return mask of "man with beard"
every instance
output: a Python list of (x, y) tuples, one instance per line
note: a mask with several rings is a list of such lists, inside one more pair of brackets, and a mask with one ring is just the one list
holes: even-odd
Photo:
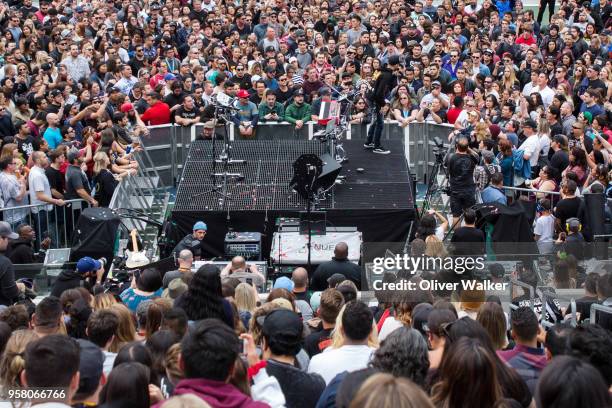
[(22, 121), (18, 121), (15, 125), (17, 132), (15, 136), (15, 142), (17, 143), (18, 149), (24, 156), (27, 161), (32, 153), (37, 150), (39, 150), (40, 145), (31, 135), (30, 129), (27, 123)]

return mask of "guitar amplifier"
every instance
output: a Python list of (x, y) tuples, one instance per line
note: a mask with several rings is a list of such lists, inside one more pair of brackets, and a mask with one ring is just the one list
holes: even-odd
[(224, 255), (229, 258), (236, 256), (242, 256), (247, 260), (262, 260), (261, 233), (257, 232), (235, 232), (231, 231), (226, 234), (224, 244)]

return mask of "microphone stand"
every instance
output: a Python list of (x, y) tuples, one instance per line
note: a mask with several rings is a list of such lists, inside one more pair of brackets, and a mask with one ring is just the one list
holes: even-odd
[[(211, 176), (213, 181), (213, 187), (201, 193), (195, 194), (191, 198), (209, 193), (213, 193), (219, 196), (219, 204), (224, 208), (226, 200), (231, 200), (230, 196), (227, 192), (227, 182), (229, 177), (236, 178), (245, 178), (241, 173), (228, 173), (228, 164), (243, 164), (247, 160), (231, 160), (230, 155), (231, 147), (227, 127), (228, 129), (230, 117), (228, 113), (223, 111), (231, 110), (232, 107), (215, 104), (215, 109), (214, 113), (215, 119), (215, 123), (219, 123), (219, 119), (223, 119), (224, 123), (223, 125), (224, 129), (224, 144), (223, 151), (219, 154), (219, 158), (216, 157), (216, 134), (213, 134), (212, 147), (212, 154), (213, 158), (212, 165), (212, 172)], [(217, 172), (216, 163), (222, 163), (222, 172)], [(222, 183), (218, 185), (216, 181), (218, 177), (222, 178)]]

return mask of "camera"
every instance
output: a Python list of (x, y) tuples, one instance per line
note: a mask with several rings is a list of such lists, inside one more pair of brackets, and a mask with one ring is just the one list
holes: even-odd
[(45, 64), (41, 64), (41, 69), (44, 71), (48, 71), (52, 69), (52, 64), (50, 63), (43, 63)]
[(444, 145), (444, 144), (443, 140), (436, 136), (433, 141), (434, 141), (435, 146), (432, 150), (435, 156), (437, 161), (441, 163), (443, 162), (447, 152), (447, 148)]

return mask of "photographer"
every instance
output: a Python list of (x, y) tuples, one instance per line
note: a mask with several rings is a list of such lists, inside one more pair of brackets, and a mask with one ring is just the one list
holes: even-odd
[(454, 140), (456, 147), (455, 153), (449, 153), (445, 159), (445, 166), (447, 167), (449, 176), (451, 193), (450, 198), (450, 206), (453, 217), (458, 220), (464, 210), (468, 209), (476, 203), (475, 197), (476, 189), (473, 176), (474, 170), (479, 161), (479, 157), (477, 153), (469, 147), (469, 140), (464, 134), (455, 134)]
[(77, 263), (75, 271), (71, 270), (62, 270), (54, 284), (51, 291), (51, 296), (55, 296), (59, 298), (63, 292), (69, 289), (77, 288), (85, 285), (85, 281), (95, 279), (95, 284), (101, 284), (104, 272), (105, 260), (104, 258), (97, 260), (90, 257), (82, 257)]
[(427, 104), (422, 103), (417, 115), (416, 119), (421, 122), (424, 121), (430, 123), (440, 124), (446, 121), (446, 112), (442, 109), (442, 105), (440, 99), (434, 97), (431, 103)]

